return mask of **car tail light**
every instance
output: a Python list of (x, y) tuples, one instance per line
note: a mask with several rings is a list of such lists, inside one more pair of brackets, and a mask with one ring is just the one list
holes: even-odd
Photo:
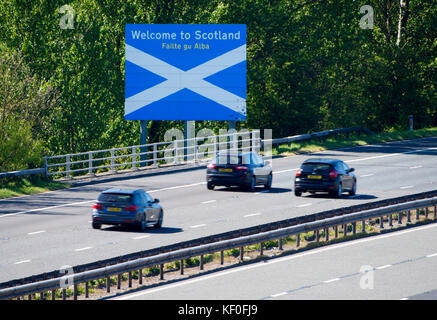
[(244, 165), (240, 166), (236, 166), (235, 169), (238, 170), (242, 170), (242, 171), (250, 169), (246, 166), (242, 166)]
[(216, 165), (211, 163), (212, 164), (208, 164), (207, 167), (209, 169), (215, 169), (218, 167)]
[(103, 210), (103, 205), (102, 205), (95, 203), (92, 207), (93, 209), (102, 210)]
[(337, 178), (338, 174), (338, 172), (334, 170), (333, 170), (329, 173), (329, 177), (332, 178)]
[(302, 172), (302, 169), (298, 169), (296, 172), (295, 176), (300, 176)]
[(133, 206), (125, 207), (124, 210), (127, 211), (137, 211), (138, 207), (135, 205), (131, 205)]

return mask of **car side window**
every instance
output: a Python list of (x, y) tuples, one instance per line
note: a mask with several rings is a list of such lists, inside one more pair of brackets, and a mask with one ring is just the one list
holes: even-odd
[(348, 172), (350, 168), (346, 163), (342, 163), (345, 171)]
[(264, 166), (264, 161), (260, 155), (256, 154), (256, 157), (258, 161), (258, 165), (259, 164), (262, 166)]
[(144, 192), (145, 201), (148, 202), (153, 202), (153, 199), (148, 193)]
[(338, 162), (337, 164), (336, 162), (335, 169), (340, 172), (344, 172), (345, 171), (343, 166), (341, 162)]

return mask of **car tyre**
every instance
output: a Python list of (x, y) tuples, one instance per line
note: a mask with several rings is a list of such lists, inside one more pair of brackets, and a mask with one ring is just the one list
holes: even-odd
[(302, 193), (302, 191), (295, 190), (294, 192), (295, 196), (300, 197), (301, 197)]
[(268, 181), (267, 182), (264, 186), (264, 188), (268, 190), (271, 189), (272, 183), (272, 175), (271, 173), (268, 177)]
[(161, 210), (160, 216), (157, 223), (154, 226), (154, 228), (158, 228), (157, 229), (162, 227), (163, 219), (163, 213)]
[(249, 190), (252, 191), (256, 190), (255, 189), (256, 181), (256, 177), (254, 176), (252, 176), (251, 181), (249, 186)]
[(214, 185), (214, 184), (208, 182), (207, 185), (207, 189), (209, 190), (213, 190), (215, 186)]
[(139, 225), (139, 229), (142, 233), (143, 232), (146, 230), (146, 223), (145, 214), (143, 214), (141, 220), (140, 224)]
[(337, 198), (341, 198), (343, 191), (342, 184), (340, 183), (337, 190), (336, 196)]
[(356, 192), (357, 184), (356, 180), (354, 180), (354, 184), (352, 189), (353, 190), (349, 191), (349, 195), (352, 196), (356, 195)]
[(92, 228), (95, 229), (101, 229), (101, 224), (100, 224), (93, 222), (92, 223)]

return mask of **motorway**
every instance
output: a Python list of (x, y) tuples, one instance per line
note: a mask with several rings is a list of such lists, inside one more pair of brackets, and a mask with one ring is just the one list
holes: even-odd
[(195, 278), (119, 296), (112, 299), (119, 300), (281, 300), (332, 300), (336, 299), (347, 300), (395, 300), (436, 299), (437, 285), (437, 223), (424, 226), (342, 243), (287, 256), (273, 259), (200, 276)]
[[(260, 188), (254, 192), (231, 188), (217, 188), (213, 192), (206, 189), (204, 169), (104, 182), (34, 195), (0, 200), (0, 282), (55, 270), (67, 265), (73, 266), (209, 235), (331, 209), (431, 190), (435, 190), (437, 182), (437, 137), (328, 151), (314, 154), (275, 158), (272, 162), (274, 175), (272, 189), (267, 192)], [(159, 198), (164, 209), (164, 221), (162, 229), (141, 232), (131, 229), (107, 226), (98, 231), (91, 228), (91, 207), (100, 192), (112, 187), (125, 188), (143, 188), (154, 197)], [(353, 197), (344, 196), (340, 199), (334, 199), (327, 196), (306, 194), (302, 197), (295, 197), (292, 191), (295, 170), (309, 157), (332, 157), (342, 159), (355, 168), (358, 179), (357, 195)]]

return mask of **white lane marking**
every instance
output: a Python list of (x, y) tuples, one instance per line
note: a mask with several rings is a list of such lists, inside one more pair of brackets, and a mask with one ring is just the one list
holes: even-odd
[(289, 169), (277, 171), (273, 171), (274, 174), (277, 174), (287, 172), (289, 172), (300, 169), (298, 168), (292, 168), (294, 169)]
[(28, 235), (33, 235), (47, 232), (44, 230), (39, 230), (41, 231), (37, 231), (28, 233)]
[(286, 293), (288, 292), (283, 292), (276, 294), (270, 296), (273, 298), (278, 297), (284, 295), (288, 294)]
[(415, 187), (412, 185), (408, 185), (410, 186), (403, 186), (399, 188), (401, 189), (407, 189)]
[(252, 213), (254, 214), (249, 214), (242, 217), (246, 218), (249, 217), (258, 216), (262, 214), (260, 213)]
[(370, 157), (357, 159), (343, 161), (347, 163), (352, 162), (370, 160), (380, 158), (396, 156), (407, 154), (422, 152), (428, 151), (431, 150), (437, 150), (437, 147), (429, 147), (431, 148), (420, 149), (419, 151), (419, 149), (406, 152), (390, 154), (383, 155)]
[(32, 260), (23, 260), (21, 261), (16, 262), (13, 264), (18, 264), (27, 263), (31, 261)]
[(415, 169), (424, 167), (421, 165), (417, 165), (419, 166), (413, 166), (409, 168), (411, 169)]
[(200, 203), (202, 204), (207, 204), (216, 202), (218, 200), (207, 200), (209, 201), (204, 201)]
[(131, 238), (134, 240), (137, 240), (147, 238), (151, 236), (149, 235), (142, 235), (144, 236), (139, 236)]
[(159, 189), (147, 191), (149, 193), (159, 192), (161, 191), (172, 190), (181, 188), (185, 188), (195, 186), (206, 184), (206, 182), (198, 182), (200, 183), (196, 183), (184, 185), (170, 187)]
[(90, 200), (88, 201), (78, 202), (70, 203), (59, 205), (48, 207), (34, 209), (18, 212), (13, 213), (4, 215), (1, 215), (0, 217), (10, 216), (27, 213), (36, 212), (40, 211), (53, 209), (63, 207), (77, 205), (84, 204), (96, 201), (97, 200)]
[(310, 206), (313, 204), (311, 203), (304, 203), (306, 204), (296, 205), (296, 207), (300, 208)]
[(388, 264), (386, 265), (380, 266), (375, 268), (376, 270), (380, 270), (388, 268), (392, 266), (393, 265)]
[(437, 253), (432, 253), (434, 254), (430, 254), (425, 257), (429, 258), (437, 256)]
[(358, 176), (361, 178), (373, 176), (375, 174), (367, 174), (365, 175)]
[(399, 300), (409, 300), (409, 298), (402, 298)]
[(197, 228), (202, 227), (207, 225), (205, 224), (198, 224), (200, 225), (196, 225), (189, 227), (192, 228)]
[(322, 282), (326, 283), (330, 283), (333, 282), (338, 281), (341, 279), (339, 278), (335, 278), (328, 280)]
[(202, 276), (201, 278), (187, 280), (177, 283), (166, 285), (165, 286), (140, 292), (125, 295), (114, 299), (117, 300), (124, 300), (136, 298), (140, 296), (149, 294), (181, 286), (215, 278), (234, 273), (267, 266), (274, 264), (288, 261), (311, 255), (346, 247), (358, 245), (364, 243), (398, 236), (414, 232), (421, 231), (437, 227), (437, 224), (431, 224), (425, 226), (393, 233), (381, 235), (370, 238), (361, 239), (335, 245), (329, 247), (325, 247), (297, 254), (291, 256), (269, 261), (269, 263), (259, 263), (252, 265), (239, 267), (236, 269), (219, 272), (211, 275)]
[(88, 250), (94, 248), (92, 247), (85, 247), (83, 248), (75, 249), (76, 252)]

